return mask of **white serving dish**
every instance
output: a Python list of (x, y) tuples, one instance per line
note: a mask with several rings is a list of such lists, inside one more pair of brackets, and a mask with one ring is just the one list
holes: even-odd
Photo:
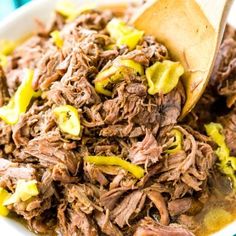
[[(5, 19), (0, 22), (0, 39), (17, 39), (33, 31), (35, 27), (35, 24), (33, 19), (37, 18), (45, 22), (50, 16), (58, 1), (59, 0), (34, 0), (14, 12)], [(11, 219), (4, 217), (0, 217), (0, 235), (3, 236), (7, 235), (12, 236), (32, 236), (36, 235), (27, 230), (24, 226), (17, 222)], [(106, 4), (126, 3), (129, 1), (125, 0), (73, 0), (76, 4), (80, 5), (89, 3), (101, 5)], [(214, 234), (214, 236), (232, 236), (236, 235), (236, 221), (219, 232)], [(236, 27), (236, 2), (234, 1), (228, 20), (230, 24)], [(231, 207), (236, 207), (235, 205)]]

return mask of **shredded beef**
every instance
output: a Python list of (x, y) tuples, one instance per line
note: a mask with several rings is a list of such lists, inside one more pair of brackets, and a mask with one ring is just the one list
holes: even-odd
[(236, 46), (236, 42), (234, 38), (228, 37), (223, 41), (223, 42), (220, 48), (215, 65), (213, 74), (211, 80), (212, 86), (216, 86), (217, 83), (217, 89), (220, 95), (223, 95), (228, 97), (228, 106), (231, 106), (234, 102), (233, 103), (234, 87), (234, 76), (235, 68)]
[(142, 206), (139, 207), (139, 204), (142, 199), (143, 193), (142, 191), (137, 190), (135, 191), (134, 191), (130, 194), (124, 198), (124, 200), (115, 208), (111, 211), (111, 218), (116, 224), (122, 228), (125, 224), (128, 224), (128, 221), (134, 212), (140, 211), (142, 208)]
[(121, 236), (123, 235), (121, 231), (113, 224), (111, 222), (109, 219), (109, 211), (106, 211), (106, 214), (104, 214), (100, 212), (96, 212), (95, 215), (95, 219), (97, 223), (101, 229), (101, 231), (107, 235), (116, 236)]
[(129, 155), (129, 159), (135, 164), (145, 164), (147, 167), (149, 164), (154, 164), (159, 161), (160, 155), (162, 151), (162, 147), (158, 145), (158, 144), (155, 138), (150, 132), (151, 131), (147, 131), (146, 134), (146, 135), (142, 142), (138, 142), (134, 144), (135, 145), (131, 147)]
[[(193, 112), (191, 122), (185, 125), (178, 120), (186, 98), (181, 80), (173, 90), (166, 94), (157, 93), (151, 96), (148, 91), (149, 87), (145, 73), (141, 76), (128, 69), (122, 74), (122, 78), (116, 81), (110, 81), (106, 88), (111, 92), (111, 96), (102, 95), (95, 87), (95, 79), (99, 72), (104, 71), (121, 60), (132, 60), (146, 69), (158, 61), (171, 60), (167, 48), (156, 41), (154, 37), (145, 35), (133, 51), (126, 46), (118, 47), (106, 28), (107, 24), (115, 15), (109, 10), (85, 10), (72, 23), (58, 12), (54, 13), (53, 18), (45, 25), (37, 19), (38, 31), (16, 48), (8, 58), (8, 66), (0, 69), (0, 106), (6, 105), (24, 79), (24, 70), (28, 68), (34, 71), (32, 88), (42, 92), (41, 96), (33, 97), (25, 112), (21, 114), (17, 123), (11, 126), (0, 120), (0, 186), (13, 194), (19, 179), (36, 180), (39, 194), (26, 201), (20, 201), (7, 206), (9, 210), (24, 218), (28, 227), (33, 231), (44, 235), (85, 236), (110, 235), (115, 236), (193, 235), (188, 229), (195, 230), (194, 220), (188, 216), (195, 198), (203, 199), (209, 186), (208, 181), (215, 161), (214, 146), (198, 127), (198, 121), (204, 116), (202, 110), (215, 103), (214, 91), (220, 96), (226, 96), (231, 107), (234, 84), (235, 37), (232, 30), (228, 28), (228, 35), (221, 47), (211, 81), (213, 87), (217, 84), (216, 89), (211, 87), (211, 94), (205, 95), (200, 102), (201, 111)], [(76, 136), (67, 133), (63, 130), (53, 110), (62, 105), (71, 105), (77, 110), (80, 121), (80, 134)], [(96, 165), (83, 160), (87, 156), (116, 156), (143, 169), (144, 177), (136, 178), (131, 172), (116, 165)], [(232, 155), (236, 154), (236, 148), (234, 144), (236, 130), (234, 112), (218, 118), (224, 127), (224, 133)], [(168, 152), (176, 140), (172, 132), (174, 128), (182, 134), (181, 148), (176, 151)], [(59, 30), (64, 45), (60, 48), (56, 46), (50, 34), (53, 30)], [(212, 118), (211, 109), (209, 112), (206, 121)]]
[(130, 189), (128, 188), (123, 187), (121, 188), (112, 189), (112, 190), (107, 192), (103, 194), (102, 195), (100, 199), (101, 200), (101, 204), (107, 208), (107, 209), (112, 210), (115, 206), (120, 197), (127, 191)]
[(219, 123), (221, 123), (224, 129), (223, 128), (223, 132), (225, 136), (226, 140), (225, 140), (227, 145), (229, 148), (231, 152), (231, 155), (235, 156), (236, 154), (236, 142), (235, 144), (236, 136), (236, 112), (235, 107), (230, 113), (224, 116), (222, 116), (217, 119)]
[(169, 218), (169, 212), (168, 212), (166, 204), (164, 199), (162, 195), (157, 191), (150, 189), (148, 190), (147, 191), (147, 195), (150, 200), (154, 203), (160, 214), (160, 223), (164, 225), (168, 225), (170, 221)]
[(18, 179), (33, 179), (35, 176), (35, 169), (30, 166), (32, 165), (28, 164), (29, 165), (25, 164), (14, 163), (2, 158), (0, 158), (0, 174), (2, 178), (8, 178), (17, 180)]
[(141, 221), (140, 224), (135, 232), (134, 236), (193, 236), (193, 233), (192, 233), (185, 228), (177, 224), (172, 224), (168, 226), (164, 226), (155, 221), (148, 217), (147, 217)]
[(48, 167), (56, 165), (59, 162), (63, 163), (68, 169), (71, 173), (75, 175), (77, 171), (78, 167), (79, 159), (80, 159), (77, 153), (70, 150), (66, 150), (63, 146), (63, 142), (60, 140), (60, 136), (58, 134), (52, 133), (48, 133), (48, 134), (44, 136), (40, 136), (29, 141), (29, 142), (25, 149), (26, 154), (28, 154), (38, 159), (42, 166)]
[(221, 46), (219, 56), (217, 56), (221, 58), (217, 59), (222, 63), (221, 61), (224, 61), (224, 64), (219, 64), (217, 68), (217, 70), (215, 74), (219, 76), (214, 78), (212, 80), (216, 80), (219, 85), (218, 86), (218, 90), (220, 95), (223, 95), (227, 97), (227, 106), (229, 107), (233, 106), (236, 100), (235, 89), (235, 76), (234, 76), (236, 69), (236, 59), (235, 61), (236, 53), (236, 41), (230, 38), (231, 39), (226, 39)]
[(171, 216), (174, 216), (179, 215), (186, 212), (187, 211), (191, 208), (191, 205), (193, 200), (190, 198), (189, 198), (185, 197), (187, 198), (178, 199), (168, 202), (168, 209)]

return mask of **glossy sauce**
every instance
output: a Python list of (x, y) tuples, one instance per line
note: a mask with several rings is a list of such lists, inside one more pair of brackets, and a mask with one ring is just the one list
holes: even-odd
[(199, 229), (195, 232), (197, 236), (206, 236), (216, 232), (222, 229), (232, 222), (236, 220), (236, 194), (232, 189), (228, 180), (220, 175), (218, 175), (217, 179), (212, 188), (210, 188), (210, 196), (207, 200), (202, 209), (195, 217), (194, 215), (195, 221), (199, 223)]

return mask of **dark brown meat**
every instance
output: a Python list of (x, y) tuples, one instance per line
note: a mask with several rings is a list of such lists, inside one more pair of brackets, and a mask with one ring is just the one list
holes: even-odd
[(229, 148), (231, 152), (231, 155), (235, 156), (236, 154), (236, 142), (235, 144), (236, 136), (236, 112), (235, 107), (230, 113), (224, 116), (219, 117), (217, 120), (220, 124), (221, 123), (224, 129), (223, 130), (223, 134), (225, 135), (226, 143)]
[(235, 89), (236, 87), (235, 79), (236, 63), (236, 40), (232, 38), (226, 38), (222, 44), (218, 53), (211, 80), (211, 85), (216, 88), (219, 94), (227, 97), (227, 106), (230, 107), (235, 103), (236, 99)]
[(190, 198), (181, 198), (183, 199), (178, 199), (168, 202), (168, 210), (171, 216), (174, 216), (179, 215), (186, 212), (187, 211), (191, 208), (192, 202), (193, 200)]
[(135, 232), (134, 236), (194, 236), (194, 234), (189, 231), (185, 228), (177, 224), (172, 224), (168, 226), (164, 226), (155, 221), (148, 217), (145, 218), (145, 219), (141, 221), (138, 227)]
[(220, 87), (224, 81), (228, 78), (233, 71), (234, 69), (234, 59), (236, 55), (236, 51), (235, 50), (236, 46), (236, 42), (234, 39), (230, 38), (226, 38), (224, 42), (222, 44), (219, 51), (214, 68), (214, 70), (212, 74), (211, 83), (215, 84), (219, 84)]
[(178, 117), (180, 116), (182, 104), (185, 102), (185, 93), (183, 87), (181, 83), (179, 83), (178, 87), (173, 90), (165, 96), (163, 97), (160, 114), (161, 114), (161, 127), (168, 126), (166, 125), (176, 124), (177, 122)]
[(225, 30), (223, 37), (223, 42), (225, 39), (232, 38), (236, 40), (236, 32), (234, 28), (235, 27), (230, 26), (232, 25), (227, 24)]

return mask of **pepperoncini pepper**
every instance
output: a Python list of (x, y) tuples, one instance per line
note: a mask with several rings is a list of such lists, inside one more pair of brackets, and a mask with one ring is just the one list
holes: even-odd
[(64, 43), (63, 39), (61, 38), (60, 33), (60, 32), (56, 30), (52, 32), (50, 33), (52, 34), (50, 34), (53, 39), (54, 43), (58, 48), (62, 48)]
[(5, 56), (5, 55), (0, 53), (0, 67), (1, 65), (4, 69), (7, 65), (7, 56)]
[(116, 40), (116, 44), (118, 47), (122, 47), (124, 45), (128, 46), (129, 49), (132, 50), (136, 47), (140, 40), (142, 39), (144, 32), (138, 30), (133, 27), (129, 26), (124, 22), (120, 20), (115, 18), (116, 19), (112, 19), (107, 25), (107, 30), (112, 38), (115, 40)]
[(85, 158), (84, 156), (84, 161), (87, 162), (97, 165), (111, 165), (118, 166), (126, 170), (131, 173), (137, 178), (139, 179), (143, 177), (144, 175), (144, 169), (139, 166), (136, 165), (124, 160), (121, 158), (117, 156), (86, 156)]
[(175, 88), (178, 83), (180, 76), (184, 74), (184, 69), (182, 65), (178, 62), (174, 62), (169, 60), (165, 60), (162, 62), (157, 62), (153, 65), (150, 67), (146, 69), (146, 75), (149, 87), (148, 92), (149, 94), (153, 95), (157, 93), (166, 94), (168, 93)]
[(66, 18), (68, 22), (70, 22), (74, 20), (77, 17), (83, 12), (87, 11), (88, 10), (94, 9), (97, 6), (94, 4), (86, 4), (80, 7), (77, 7), (72, 1), (68, 0), (61, 0), (63, 1), (59, 1), (56, 7), (56, 11)]
[(212, 122), (206, 125), (205, 126), (206, 131), (207, 135), (219, 146), (215, 152), (218, 157), (220, 162), (219, 165), (221, 171), (225, 174), (230, 177), (233, 182), (234, 188), (236, 191), (236, 157), (231, 157), (230, 155), (230, 151), (226, 144), (225, 140), (225, 136), (222, 134), (223, 128), (221, 124)]
[(94, 81), (95, 85), (95, 90), (99, 93), (103, 94), (107, 96), (111, 96), (112, 92), (104, 88), (110, 83), (114, 83), (120, 80), (124, 77), (124, 74), (131, 72), (136, 74), (143, 75), (144, 71), (142, 65), (132, 60), (126, 59), (122, 59), (114, 62), (114, 64), (109, 68), (100, 72), (96, 77)]
[(3, 203), (4, 206), (16, 203), (22, 201), (26, 201), (30, 199), (31, 197), (36, 196), (40, 193), (39, 192), (37, 186), (37, 182), (36, 180), (32, 180), (28, 181), (22, 179), (17, 181), (15, 192), (6, 200)]
[(6, 56), (10, 55), (18, 45), (19, 43), (20, 42), (16, 42), (11, 40), (1, 40), (0, 43), (0, 53)]
[(178, 151), (182, 150), (183, 135), (182, 134), (178, 129), (172, 129), (170, 133), (170, 134), (174, 136), (174, 141), (168, 148), (165, 152), (170, 154), (172, 153), (176, 153)]
[(4, 207), (4, 202), (8, 200), (11, 196), (11, 194), (1, 187), (0, 188), (0, 216), (7, 216), (9, 212), (8, 208), (5, 205)]
[(31, 99), (34, 97), (40, 96), (40, 92), (35, 92), (32, 87), (32, 83), (34, 72), (31, 70), (26, 70), (25, 72), (25, 76), (21, 84), (18, 88), (14, 95), (10, 100), (8, 104), (2, 107), (0, 107), (0, 118), (6, 122), (7, 124), (11, 124), (12, 125), (17, 123), (20, 116), (22, 114), (26, 112), (27, 108), (30, 103)]
[(7, 63), (7, 56), (11, 54), (18, 44), (16, 42), (9, 40), (1, 40), (0, 43), (0, 66), (4, 67), (2, 68), (6, 67)]
[(78, 136), (80, 133), (80, 120), (78, 112), (76, 108), (72, 106), (68, 105), (62, 105), (64, 106), (56, 107), (53, 111), (53, 112), (56, 118), (57, 123), (61, 131), (69, 134), (74, 136)]

